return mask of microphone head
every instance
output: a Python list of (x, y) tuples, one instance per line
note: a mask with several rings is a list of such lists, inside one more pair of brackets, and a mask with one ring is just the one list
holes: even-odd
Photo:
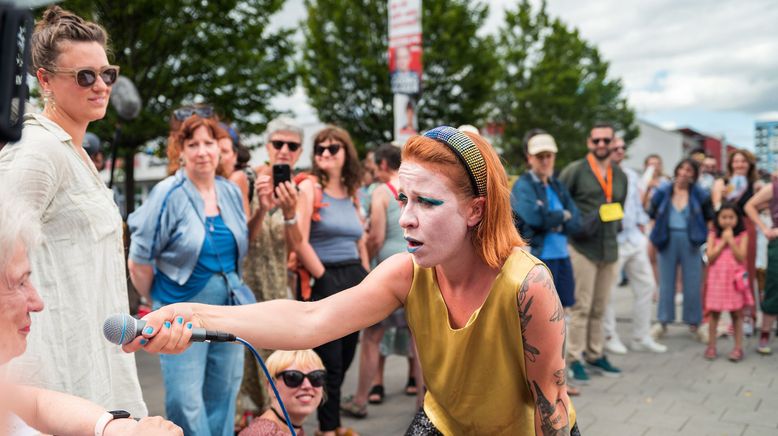
[(117, 112), (120, 118), (126, 121), (130, 121), (139, 115), (142, 107), (142, 102), (137, 89), (134, 84), (129, 78), (120, 75), (117, 79), (113, 86), (110, 98), (110, 102)]
[(129, 314), (114, 314), (105, 319), (103, 326), (103, 333), (105, 338), (110, 342), (119, 345), (123, 345), (131, 342), (137, 337), (136, 328), (137, 320)]

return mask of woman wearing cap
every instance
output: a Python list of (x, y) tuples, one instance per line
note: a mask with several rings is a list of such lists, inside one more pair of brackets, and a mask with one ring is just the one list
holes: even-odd
[[(544, 262), (551, 272), (556, 290), (564, 308), (572, 307), (575, 302), (574, 291), (575, 285), (572, 266), (567, 248), (567, 236), (576, 232), (580, 226), (580, 217), (579, 212), (567, 189), (561, 181), (554, 176), (555, 157), (558, 150), (554, 138), (541, 129), (533, 129), (525, 135), (524, 148), (529, 170), (525, 172), (513, 186), (511, 198), (511, 206), (518, 219), (517, 221), (520, 233), (524, 239), (529, 241), (532, 254)], [(574, 396), (579, 391), (569, 388), (567, 392)]]
[[(26, 203), (42, 226), (43, 243), (31, 251), (31, 262), (36, 273), (32, 280), (51, 309), (36, 317), (37, 327), (46, 334), (31, 335), (27, 353), (10, 364), (31, 384), (79, 396), (111, 408), (125, 407), (136, 415), (143, 416), (148, 412), (142, 397), (134, 357), (115, 353), (102, 337), (99, 326), (109, 314), (129, 312), (125, 271), (122, 220), (111, 191), (107, 189), (82, 145), (89, 123), (104, 118), (113, 85), (118, 78), (119, 66), (110, 65), (106, 52), (107, 34), (103, 28), (57, 6), (50, 6), (43, 14), (35, 29), (31, 43), (33, 73), (37, 77), (44, 103), (43, 113), (26, 113), (21, 141), (5, 146), (0, 153), (0, 180)], [(84, 324), (83, 329), (73, 329), (78, 324)]]
[[(360, 284), (324, 299), (308, 303), (280, 300), (236, 308), (188, 304), (171, 305), (144, 318), (156, 332), (125, 346), (126, 351), (179, 352), (185, 348), (191, 332), (180, 327), (159, 331), (161, 324), (179, 315), (212, 329), (231, 332), (261, 347), (300, 349), (315, 346), (377, 323), (403, 305), (418, 348), (428, 390), (422, 410), (416, 415), (407, 434), (418, 435), (462, 434), (518, 435), (578, 434), (574, 410), (566, 392), (563, 346), (565, 336), (564, 313), (547, 267), (526, 251), (511, 218), (507, 177), (495, 151), (482, 137), (446, 126), (409, 139), (403, 150), (398, 199), (403, 203), (400, 224), (404, 230), (408, 253), (397, 254), (378, 265)], [(255, 319), (263, 319), (263, 328), (255, 328)]]

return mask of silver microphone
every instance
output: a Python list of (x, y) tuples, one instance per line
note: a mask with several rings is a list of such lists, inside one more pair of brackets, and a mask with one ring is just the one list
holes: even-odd
[[(114, 314), (105, 319), (103, 326), (103, 333), (105, 338), (110, 342), (119, 345), (124, 345), (133, 341), (136, 337), (141, 336), (146, 324), (145, 320), (140, 320), (135, 318), (128, 314)], [(195, 342), (234, 342), (236, 338), (232, 334), (215, 331), (209, 331), (202, 328), (192, 328), (192, 336), (190, 341)]]

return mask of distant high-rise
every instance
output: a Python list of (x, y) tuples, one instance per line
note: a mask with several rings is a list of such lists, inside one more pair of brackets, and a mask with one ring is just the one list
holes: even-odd
[(760, 121), (755, 123), (755, 152), (758, 159), (758, 168), (768, 173), (773, 173), (778, 166), (778, 121)]

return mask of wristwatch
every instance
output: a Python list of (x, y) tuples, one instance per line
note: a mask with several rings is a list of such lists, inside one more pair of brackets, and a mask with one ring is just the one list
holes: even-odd
[(111, 410), (113, 411), (108, 411), (101, 415), (101, 416), (96, 423), (94, 429), (94, 436), (103, 436), (105, 429), (110, 422), (115, 419), (119, 419), (130, 418), (131, 414), (124, 410)]
[(290, 226), (296, 224), (297, 222), (298, 217), (296, 213), (291, 219), (285, 219), (284, 222), (285, 225)]

